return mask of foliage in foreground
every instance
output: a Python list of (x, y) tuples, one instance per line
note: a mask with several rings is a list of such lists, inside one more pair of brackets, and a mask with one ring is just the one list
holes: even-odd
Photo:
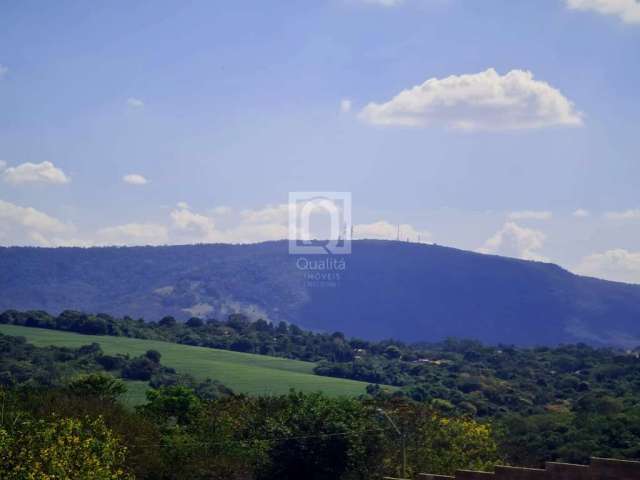
[(55, 416), (47, 418), (21, 418), (17, 416), (13, 420), (0, 426), (0, 469), (3, 479), (10, 480), (37, 479), (41, 480), (58, 479), (81, 480), (89, 479), (102, 480), (116, 480), (133, 478), (125, 472), (124, 465), (126, 449), (108, 427), (106, 427), (102, 418), (59, 418)]
[[(341, 334), (325, 335), (304, 332), (294, 326), (274, 326), (261, 322), (246, 323), (241, 317), (233, 316), (226, 322), (193, 320), (184, 325), (169, 318), (151, 326), (134, 320), (103, 319), (108, 327), (125, 329), (137, 325), (137, 334), (163, 335), (185, 344), (197, 337), (201, 341), (216, 340), (218, 333), (233, 345), (242, 340), (258, 341), (253, 346), (275, 342), (292, 355), (349, 352), (355, 356), (351, 362), (326, 362), (317, 367), (320, 373), (394, 383), (404, 386), (402, 394), (424, 405), (420, 408), (436, 411), (443, 418), (466, 416), (491, 424), (497, 433), (500, 452), (510, 464), (539, 467), (546, 461), (587, 462), (590, 456), (604, 456), (631, 460), (640, 458), (640, 362), (638, 351), (626, 351), (577, 345), (525, 349), (506, 346), (487, 347), (475, 341), (451, 340), (433, 345), (406, 345), (396, 342), (369, 342), (345, 339)], [(92, 355), (101, 355), (94, 346), (81, 347), (84, 354), (79, 356), (69, 349), (32, 349), (24, 344), (5, 351), (0, 356), (0, 384), (5, 379), (24, 379), (27, 384), (51, 378), (49, 366), (52, 352), (60, 355), (60, 372), (79, 367), (90, 369), (95, 364)], [(55, 317), (69, 328), (89, 325), (100, 318), (71, 311)], [(230, 394), (219, 384), (210, 382), (195, 389), (198, 397), (211, 399)], [(12, 313), (4, 319), (28, 324), (52, 318), (40, 312)], [(155, 375), (152, 386), (190, 385), (184, 382), (177, 382), (165, 375)], [(367, 390), (379, 402), (400, 401), (384, 399), (385, 393), (375, 384)], [(398, 441), (390, 430), (387, 451), (398, 451)], [(385, 472), (398, 463), (397, 458), (386, 463), (377, 459)], [(447, 465), (437, 465), (423, 470), (444, 471)], [(0, 345), (13, 345), (9, 339)], [(254, 465), (265, 465), (255, 459)], [(150, 419), (151, 410), (144, 413)], [(198, 457), (194, 446), (193, 458)], [(191, 432), (184, 438), (191, 439)]]
[[(457, 468), (486, 468), (498, 461), (497, 449), (490, 427), (467, 418), (445, 417), (423, 405), (396, 400), (383, 401), (328, 398), (321, 394), (305, 394), (292, 392), (288, 395), (269, 397), (232, 396), (210, 400), (200, 397), (190, 388), (172, 385), (149, 393), (149, 401), (132, 413), (111, 399), (87, 394), (77, 395), (67, 390), (28, 391), (4, 390), (5, 422), (1, 427), (3, 478), (23, 479), (27, 467), (44, 473), (33, 478), (116, 479), (133, 477), (140, 479), (195, 479), (280, 480), (305, 478), (310, 480), (363, 479), (400, 474), (400, 438), (379, 413), (381, 408), (393, 419), (406, 439), (409, 470), (448, 473)], [(8, 424), (5, 419), (20, 419)]]

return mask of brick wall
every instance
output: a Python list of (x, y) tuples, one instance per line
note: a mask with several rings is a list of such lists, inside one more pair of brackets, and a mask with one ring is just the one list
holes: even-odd
[(418, 480), (503, 480), (640, 480), (640, 462), (597, 458), (592, 458), (589, 466), (575, 465), (551, 462), (547, 463), (544, 469), (536, 469), (496, 466), (494, 473), (466, 471), (457, 471), (455, 476), (448, 476), (425, 474), (419, 474)]

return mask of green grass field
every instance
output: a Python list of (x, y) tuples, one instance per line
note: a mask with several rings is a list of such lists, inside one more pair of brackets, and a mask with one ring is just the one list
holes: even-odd
[[(306, 392), (315, 392), (320, 391), (331, 396), (353, 396), (365, 393), (366, 383), (350, 380), (318, 376), (313, 373), (314, 363), (200, 347), (189, 346), (159, 341), (134, 339), (123, 337), (85, 335), (67, 332), (11, 325), (0, 325), (0, 333), (25, 337), (27, 341), (37, 346), (55, 345), (74, 348), (94, 342), (99, 343), (106, 354), (127, 353), (133, 356), (138, 356), (151, 349), (159, 351), (162, 356), (161, 363), (166, 366), (175, 368), (179, 373), (188, 373), (201, 380), (210, 378), (221, 382), (238, 393), (259, 394), (279, 394), (288, 392), (291, 388)], [(129, 388), (127, 402), (133, 404), (142, 403), (147, 386), (145, 382), (126, 382)]]

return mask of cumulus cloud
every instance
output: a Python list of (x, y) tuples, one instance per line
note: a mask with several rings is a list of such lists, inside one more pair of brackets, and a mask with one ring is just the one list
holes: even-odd
[(243, 220), (249, 223), (267, 223), (284, 224), (288, 223), (290, 208), (294, 207), (287, 204), (267, 205), (266, 207), (258, 209), (246, 209), (241, 212), (241, 216)]
[[(205, 213), (196, 211), (185, 202), (181, 202), (170, 211), (166, 221), (143, 221), (105, 227), (76, 234), (75, 228), (32, 208), (21, 207), (5, 202), (0, 202), (0, 244), (7, 245), (78, 246), (184, 244), (191, 243), (251, 243), (289, 238), (289, 204), (268, 205), (260, 208), (243, 210), (237, 214), (229, 215), (232, 210), (228, 207), (217, 207)], [(375, 223), (354, 225), (354, 238), (395, 239), (397, 234), (397, 225), (381, 220)], [(429, 242), (432, 236), (428, 231), (418, 229), (408, 224), (401, 224), (400, 229), (401, 240)], [(321, 233), (316, 232), (318, 238), (324, 238)]]
[(624, 249), (614, 249), (599, 253), (595, 253), (584, 258), (575, 269), (576, 273), (617, 281), (633, 283), (640, 283), (640, 252), (631, 252)]
[(224, 231), (220, 232), (219, 241), (234, 243), (251, 243), (272, 240), (280, 240), (288, 238), (289, 229), (287, 225), (272, 223), (268, 223), (250, 224), (242, 223)]
[(20, 206), (6, 201), (0, 200), (0, 242), (6, 245), (19, 244), (34, 244), (42, 246), (48, 246), (56, 243), (55, 236), (68, 234), (73, 231), (73, 227), (49, 215), (34, 208)]
[[(263, 208), (251, 210), (243, 210), (233, 223), (225, 228), (220, 228), (212, 216), (192, 211), (186, 203), (182, 202), (170, 214), (172, 225), (172, 232), (182, 241), (197, 243), (208, 242), (237, 243), (250, 243), (262, 241), (286, 239), (288, 235), (288, 204), (276, 205), (269, 205)], [(231, 211), (230, 207), (218, 207), (210, 215), (226, 216)]]
[(354, 239), (378, 239), (393, 240), (397, 239), (399, 234), (400, 240), (408, 240), (414, 242), (429, 243), (432, 237), (431, 232), (424, 230), (418, 230), (410, 224), (395, 225), (385, 220), (382, 220), (367, 224), (360, 224), (354, 225), (353, 234)]
[(545, 261), (549, 261), (537, 251), (543, 247), (546, 238), (545, 234), (541, 231), (520, 226), (514, 222), (507, 222), (491, 237), (486, 241), (482, 247), (477, 250), (481, 253), (492, 254), (519, 258), (528, 260)]
[(553, 216), (552, 212), (548, 211), (538, 211), (526, 210), (524, 211), (518, 211), (512, 212), (507, 216), (511, 220), (529, 220), (527, 219), (536, 220), (550, 220)]
[[(221, 216), (228, 214), (231, 210), (227, 207), (215, 209), (208, 215), (192, 211), (185, 203), (171, 212), (172, 228), (182, 239), (194, 242), (250, 243), (260, 241), (289, 239), (289, 212), (294, 206), (287, 203), (282, 204), (269, 205), (259, 208), (242, 210), (238, 216), (230, 220), (231, 224), (222, 229), (213, 218), (217, 213)], [(374, 223), (354, 225), (354, 238), (387, 239), (396, 239), (397, 233), (397, 225), (382, 220)], [(408, 224), (401, 224), (400, 229), (400, 238), (404, 240), (427, 242), (431, 240), (431, 233), (425, 230), (419, 230)], [(311, 225), (320, 229), (311, 231), (312, 237), (323, 238), (322, 225)]]
[(633, 24), (640, 24), (640, 3), (636, 0), (566, 0), (566, 4), (570, 9), (586, 11), (591, 11), (606, 15), (613, 15), (619, 17), (623, 22)]
[(640, 209), (629, 209), (624, 211), (617, 211), (609, 212), (605, 213), (605, 218), (612, 220), (640, 220)]
[(128, 98), (126, 102), (129, 107), (136, 108), (141, 108), (145, 105), (143, 101), (137, 98), (131, 97), (129, 98)]
[(232, 208), (231, 207), (222, 205), (223, 206), (218, 206), (213, 208), (211, 212), (215, 216), (224, 216), (228, 215), (232, 212)]
[(7, 73), (9, 69), (5, 66), (1, 64), (0, 65), (0, 78), (2, 78)]
[(128, 184), (135, 185), (144, 185), (148, 183), (148, 180), (143, 176), (139, 174), (128, 174), (124, 176), (123, 177), (123, 181)]
[(199, 214), (191, 211), (188, 205), (184, 202), (180, 202), (177, 207), (177, 208), (171, 211), (170, 215), (173, 225), (176, 229), (188, 232), (195, 232), (202, 241), (213, 241), (216, 236), (215, 224), (212, 218), (205, 215)]
[(3, 174), (3, 178), (6, 182), (14, 184), (35, 183), (64, 184), (70, 181), (69, 177), (60, 169), (54, 166), (52, 162), (47, 161), (37, 164), (27, 162), (17, 166), (6, 168)]
[(347, 99), (343, 99), (340, 103), (340, 109), (342, 113), (346, 113), (350, 112), (352, 108), (352, 104), (351, 100)]
[(578, 208), (571, 214), (575, 217), (580, 218), (585, 218), (590, 216), (591, 214), (588, 210), (580, 208)]
[(358, 115), (364, 121), (375, 125), (417, 127), (444, 126), (448, 128), (464, 130), (504, 130), (527, 129), (557, 126), (582, 126), (582, 116), (562, 93), (545, 82), (534, 79), (533, 73), (515, 69), (502, 76), (492, 68), (480, 73), (429, 79), (422, 84), (402, 91), (386, 103), (369, 103)]
[(129, 223), (100, 229), (97, 233), (97, 244), (108, 245), (161, 245), (168, 243), (168, 231), (165, 226), (151, 223)]

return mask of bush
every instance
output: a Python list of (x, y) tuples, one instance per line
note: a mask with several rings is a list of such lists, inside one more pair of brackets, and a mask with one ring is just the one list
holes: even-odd
[(79, 378), (72, 381), (68, 386), (69, 391), (77, 395), (84, 395), (95, 396), (101, 399), (106, 400), (115, 401), (121, 395), (126, 393), (127, 389), (123, 382), (110, 376), (102, 374), (91, 374)]
[(3, 471), (2, 476), (4, 480), (50, 479), (58, 478), (71, 479), (117, 480), (133, 478), (123, 470), (126, 450), (106, 426), (101, 418), (93, 419), (86, 418), (82, 419), (60, 418), (53, 417), (48, 419), (28, 420), (0, 426), (0, 464)]
[(149, 381), (151, 377), (158, 367), (158, 364), (145, 357), (141, 357), (132, 360), (122, 371), (122, 377), (126, 379), (135, 380)]
[(195, 317), (193, 317), (188, 320), (187, 319), (186, 325), (191, 328), (197, 328), (201, 327), (205, 324), (204, 323), (202, 319)]
[(154, 350), (149, 350), (145, 353), (145, 357), (152, 361), (154, 363), (158, 364), (160, 363), (161, 355), (158, 351)]

